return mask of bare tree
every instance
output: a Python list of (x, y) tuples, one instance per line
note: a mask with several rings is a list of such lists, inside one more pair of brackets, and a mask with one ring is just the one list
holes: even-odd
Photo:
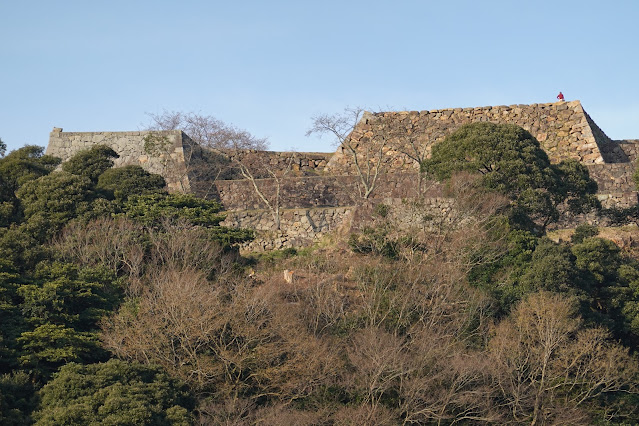
[(565, 296), (551, 293), (536, 293), (523, 300), (508, 318), (498, 325), (489, 345), (497, 386), (513, 420), (530, 422), (530, 424), (579, 424), (585, 422), (583, 406), (605, 394), (622, 392), (637, 393), (636, 378), (639, 371), (634, 360), (626, 348), (611, 340), (608, 332), (600, 328), (584, 328), (581, 320), (576, 314), (576, 304)]
[(414, 163), (418, 176), (418, 194), (422, 194), (423, 180), (423, 175), (421, 171), (421, 164), (429, 157), (433, 143), (429, 143), (429, 136), (426, 131), (430, 123), (430, 116), (418, 115), (419, 119), (415, 119), (415, 114), (405, 113), (398, 113), (397, 118), (388, 123), (387, 135), (392, 141), (398, 152)]
[(186, 168), (183, 173), (188, 174), (192, 189), (198, 196), (208, 198), (214, 191), (215, 180), (227, 178), (233, 174), (232, 169), (233, 165), (229, 155), (231, 150), (265, 150), (269, 146), (266, 138), (257, 138), (249, 132), (223, 122), (210, 115), (205, 115), (196, 113), (164, 110), (161, 114), (146, 113), (150, 118), (150, 122), (142, 126), (147, 130), (182, 130), (189, 136), (185, 141), (184, 151)]
[(360, 107), (351, 108), (347, 107), (344, 112), (332, 115), (323, 114), (312, 117), (313, 123), (311, 128), (306, 133), (306, 137), (316, 133), (320, 136), (327, 134), (333, 136), (335, 145), (339, 146), (351, 158), (354, 169), (359, 179), (359, 193), (361, 198), (367, 199), (375, 189), (379, 177), (391, 160), (386, 156), (387, 150), (387, 140), (383, 138), (371, 139), (368, 135), (356, 134), (355, 129), (361, 118), (373, 117)]
[(183, 130), (194, 141), (202, 146), (212, 148), (223, 150), (228, 149), (246, 149), (265, 150), (268, 146), (266, 138), (257, 138), (247, 131), (221, 121), (210, 115), (206, 115), (190, 112), (186, 113), (178, 111), (173, 111), (163, 110), (162, 114), (145, 113), (150, 117), (151, 121), (143, 127), (147, 130)]
[[(256, 164), (251, 164), (251, 162), (244, 157), (235, 156), (232, 161), (238, 168), (243, 178), (250, 182), (256, 194), (272, 214), (277, 230), (281, 230), (281, 193), (283, 184), (285, 179), (292, 170), (293, 156), (289, 157), (285, 162), (283, 167), (273, 166), (263, 159)], [(260, 178), (259, 176), (267, 176), (271, 179), (265, 180)]]

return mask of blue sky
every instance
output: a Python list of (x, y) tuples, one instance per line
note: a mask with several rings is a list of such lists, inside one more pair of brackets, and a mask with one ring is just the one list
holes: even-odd
[(338, 112), (346, 106), (363, 106), (373, 110), (425, 110), (438, 108), (552, 102), (561, 89), (568, 100), (580, 99), (586, 110), (612, 139), (639, 138), (639, 35), (635, 27), (639, 14), (639, 1), (460, 1), (373, 1), (195, 1), (118, 1), (4, 1), (0, 5), (0, 137), (12, 150), (27, 144), (47, 145), (49, 131), (55, 126), (68, 131), (138, 130), (149, 120), (145, 113), (159, 113), (164, 109), (207, 114), (268, 139), (272, 150), (332, 151), (331, 140), (304, 137), (314, 114)]

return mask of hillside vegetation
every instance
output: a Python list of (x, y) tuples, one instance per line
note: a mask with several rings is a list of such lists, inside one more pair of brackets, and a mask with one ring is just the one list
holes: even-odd
[[(581, 212), (596, 206), (592, 181), (577, 163), (550, 164), (526, 132), (513, 126), (496, 128), (466, 126), (461, 131), (482, 142), (492, 141), (492, 155), (471, 142), (461, 153), (441, 147), (421, 168), (445, 182), (455, 213), (442, 220), (423, 213), (419, 198), (406, 204), (419, 219), (409, 230), (393, 221), (392, 206), (376, 205), (372, 219), (356, 233), (309, 249), (269, 252), (242, 258), (236, 245), (251, 238), (251, 231), (221, 228), (223, 213), (216, 202), (165, 192), (163, 179), (136, 167), (112, 168), (113, 151), (103, 145), (81, 153), (54, 172), (59, 162), (36, 147), (24, 147), (0, 159), (0, 425), (112, 425), (380, 425), (411, 424), (631, 424), (639, 422), (639, 366), (636, 355), (639, 343), (639, 262), (608, 239), (599, 238), (595, 226), (578, 227), (567, 242), (555, 243), (544, 235), (545, 226), (557, 218), (560, 203)], [(449, 140), (462, 144), (469, 139), (457, 134)]]

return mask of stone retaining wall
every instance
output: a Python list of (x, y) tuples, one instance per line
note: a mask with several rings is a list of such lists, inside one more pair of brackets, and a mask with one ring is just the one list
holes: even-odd
[[(476, 107), (477, 108), (451, 108), (443, 110), (366, 113), (357, 125), (345, 143), (355, 148), (361, 164), (365, 164), (367, 154), (383, 152), (385, 161), (391, 164), (391, 168), (403, 170), (416, 168), (416, 164), (406, 153), (417, 152), (425, 157), (430, 151), (432, 145), (442, 140), (464, 124), (481, 121), (516, 124), (529, 131), (541, 144), (553, 162), (558, 162), (564, 159), (575, 159), (587, 164), (597, 164), (605, 161), (599, 149), (598, 144), (610, 144), (611, 141), (588, 116), (579, 101), (544, 104)], [(328, 164), (328, 169), (342, 173), (354, 173), (354, 160), (343, 144), (338, 150)]]
[(611, 163), (591, 165), (587, 166), (591, 177), (598, 183), (598, 190), (597, 195), (604, 208), (609, 208), (616, 207), (625, 208), (637, 204), (637, 193), (632, 177), (636, 164), (627, 162), (628, 163)]
[[(362, 201), (359, 195), (359, 180), (357, 176), (348, 175), (343, 176), (293, 177), (280, 180), (280, 205), (284, 208), (297, 208), (330, 207), (354, 205)], [(227, 210), (247, 210), (262, 209), (266, 207), (264, 203), (258, 195), (251, 182), (247, 180), (219, 180), (214, 182), (215, 191), (215, 197)], [(375, 191), (371, 195), (371, 199), (378, 199), (388, 197), (415, 197), (418, 193), (418, 173), (398, 173), (379, 176)], [(277, 182), (273, 179), (261, 179), (256, 181), (258, 187), (269, 201), (274, 200), (277, 186)], [(440, 185), (428, 182), (428, 195), (438, 194)]]
[[(255, 173), (256, 177), (270, 178), (269, 171), (281, 174), (289, 168), (291, 174), (300, 176), (315, 175), (322, 171), (325, 168), (333, 153), (301, 152), (285, 152), (244, 150), (223, 151), (228, 157), (232, 166), (235, 162), (239, 162)], [(235, 177), (239, 178), (236, 172)]]
[[(415, 226), (427, 216), (439, 215), (445, 219), (450, 212), (449, 200), (442, 196), (441, 185), (431, 182), (420, 182), (417, 172), (419, 164), (413, 157), (427, 158), (433, 145), (466, 123), (485, 121), (518, 124), (537, 138), (553, 162), (571, 158), (584, 163), (599, 186), (598, 196), (604, 207), (626, 207), (637, 204), (637, 195), (632, 177), (635, 162), (639, 156), (639, 140), (613, 141), (597, 126), (584, 110), (579, 101), (557, 103), (468, 108), (453, 108), (427, 111), (366, 113), (345, 142), (355, 149), (362, 169), (379, 161), (385, 166), (375, 190), (364, 204), (359, 195), (361, 186), (355, 168), (353, 158), (344, 145), (334, 153), (308, 153), (243, 150), (239, 151), (218, 151), (201, 148), (181, 131), (87, 132), (64, 132), (57, 128), (51, 133), (47, 153), (66, 160), (79, 151), (100, 144), (108, 145), (121, 156), (115, 162), (116, 166), (135, 164), (164, 177), (171, 191), (193, 192), (199, 195), (220, 200), (229, 214), (224, 225), (256, 229), (259, 237), (244, 249), (261, 250), (303, 246), (316, 242), (328, 232), (336, 231), (370, 213), (370, 207), (383, 202), (392, 204), (395, 210), (405, 212), (392, 219), (401, 226)], [(243, 179), (237, 163), (246, 165), (256, 179), (256, 184), (269, 201), (274, 199), (278, 185), (271, 172), (280, 177), (281, 230), (275, 230), (275, 221), (249, 180)], [(398, 204), (418, 195), (424, 196), (423, 204), (414, 217)], [(570, 225), (601, 220), (590, 215), (581, 217), (566, 217), (563, 222)]]
[(619, 163), (636, 162), (639, 151), (639, 140), (615, 140), (600, 145), (600, 149), (604, 158), (606, 163)]
[(256, 230), (256, 239), (242, 246), (242, 251), (261, 251), (293, 247), (297, 248), (309, 246), (317, 242), (329, 232), (337, 231), (342, 226), (347, 226), (352, 215), (353, 207), (346, 206), (334, 208), (298, 209), (286, 209), (281, 211), (280, 230), (275, 229), (275, 223), (272, 213), (268, 210), (250, 210), (226, 212), (227, 216), (221, 225), (236, 228), (246, 228)]
[(102, 144), (111, 147), (120, 157), (114, 161), (115, 167), (130, 165), (139, 165), (149, 172), (163, 175), (171, 191), (190, 192), (190, 186), (186, 163), (197, 150), (192, 149), (195, 145), (191, 139), (180, 130), (164, 131), (101, 132), (63, 132), (61, 128), (55, 128), (51, 133), (46, 154), (58, 157), (65, 161), (80, 151)]

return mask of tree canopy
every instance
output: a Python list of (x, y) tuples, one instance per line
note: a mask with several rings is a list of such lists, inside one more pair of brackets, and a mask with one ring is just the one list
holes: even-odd
[(53, 380), (41, 390), (41, 408), (33, 414), (37, 425), (95, 425), (99, 424), (140, 425), (190, 425), (192, 421), (190, 411), (193, 407), (193, 402), (185, 388), (157, 367), (149, 366), (112, 359), (105, 363), (85, 365), (71, 363), (62, 367)]
[(483, 183), (487, 188), (498, 191), (508, 196), (513, 202), (512, 216), (523, 222), (530, 220), (537, 222), (544, 229), (550, 223), (559, 219), (558, 206), (565, 202), (572, 212), (579, 213), (600, 205), (595, 196), (598, 185), (590, 178), (586, 167), (575, 161), (564, 161), (557, 165), (551, 164), (547, 155), (538, 142), (529, 132), (516, 125), (479, 122), (464, 125), (441, 142), (433, 146), (431, 158), (425, 160), (422, 164), (422, 171), (440, 180), (450, 178), (453, 173), (464, 171), (481, 174)]
[(99, 176), (96, 188), (104, 192), (107, 197), (115, 199), (119, 203), (125, 202), (130, 196), (163, 192), (166, 183), (163, 177), (159, 175), (150, 173), (139, 166), (131, 165), (127, 166), (107, 169)]
[(89, 149), (78, 152), (66, 162), (62, 164), (62, 169), (68, 173), (89, 178), (93, 183), (97, 182), (100, 175), (113, 166), (113, 159), (120, 157), (113, 149), (105, 145), (96, 145)]

